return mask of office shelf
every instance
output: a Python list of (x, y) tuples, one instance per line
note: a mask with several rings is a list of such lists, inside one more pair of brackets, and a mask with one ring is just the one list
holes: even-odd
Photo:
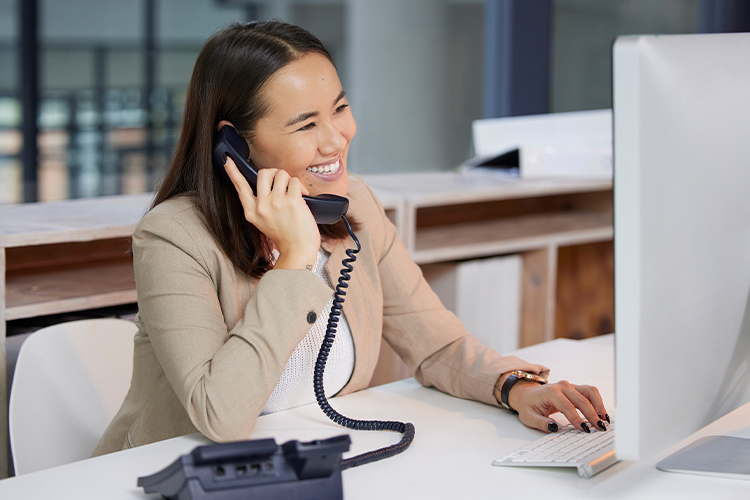
[[(523, 262), (520, 345), (529, 345), (562, 336), (576, 337), (596, 335), (614, 317), (608, 300), (602, 300), (591, 306), (584, 305), (571, 312), (557, 310), (556, 303), (567, 297), (598, 290), (602, 297), (612, 297), (612, 181), (607, 179), (569, 178), (545, 178), (529, 179), (477, 172), (366, 176), (365, 180), (378, 192), (403, 199), (401, 238), (415, 261), (421, 265), (441, 264), (506, 254), (520, 254)], [(575, 279), (579, 274), (601, 277), (600, 283)], [(565, 257), (560, 262), (561, 251)]]
[(523, 252), (545, 248), (551, 245), (564, 246), (610, 240), (613, 235), (611, 214), (594, 212), (573, 211), (558, 213), (547, 213), (485, 221), (450, 224), (417, 229), (413, 257), (417, 263), (424, 264), (445, 261), (470, 259), (502, 254)]
[(16, 273), (9, 273), (6, 279), (6, 300), (5, 317), (6, 321), (40, 316), (137, 302), (133, 272), (132, 259), (118, 260), (91, 262), (57, 267), (36, 269), (30, 272)]

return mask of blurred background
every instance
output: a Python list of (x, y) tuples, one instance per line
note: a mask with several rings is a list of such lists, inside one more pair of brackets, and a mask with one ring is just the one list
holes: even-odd
[(748, 31), (749, 1), (727, 0), (0, 0), (0, 203), (5, 204), (152, 191), (162, 178), (179, 133), (186, 91), (195, 58), (206, 38), (230, 21), (276, 18), (303, 26), (323, 40), (335, 60), (359, 127), (350, 155), (350, 170), (362, 174), (451, 170), (471, 157), (471, 121), (480, 118), (611, 108), (611, 42), (620, 34)]

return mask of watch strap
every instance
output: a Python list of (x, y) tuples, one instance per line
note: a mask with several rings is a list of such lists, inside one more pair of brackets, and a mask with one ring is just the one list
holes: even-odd
[(548, 380), (544, 377), (533, 373), (515, 370), (513, 370), (503, 384), (500, 393), (500, 403), (502, 407), (509, 410), (514, 413), (518, 414), (518, 412), (509, 405), (509, 392), (518, 380), (526, 380), (538, 383), (542, 385), (546, 384)]
[(500, 393), (501, 399), (500, 403), (505, 409), (509, 410), (514, 413), (518, 414), (519, 413), (510, 406), (508, 400), (510, 390), (515, 384), (519, 380), (519, 376), (515, 372), (511, 372), (511, 373), (505, 381), (502, 386)]

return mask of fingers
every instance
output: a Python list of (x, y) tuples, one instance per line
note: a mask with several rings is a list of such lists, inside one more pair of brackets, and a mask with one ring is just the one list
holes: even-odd
[[(563, 413), (573, 425), (583, 430), (588, 432), (590, 425), (596, 425), (600, 420), (598, 414), (594, 409), (590, 401), (579, 392), (576, 387), (570, 384), (566, 381), (562, 381), (560, 384), (563, 396), (572, 404), (573, 408), (567, 405)], [(588, 423), (581, 418), (576, 408), (581, 411)]]
[(583, 385), (572, 386), (589, 401), (593, 408), (597, 418), (597, 420), (590, 420), (590, 422), (600, 428), (605, 427), (610, 423), (610, 419), (600, 394), (597, 388), (593, 386)]
[(289, 195), (293, 197), (301, 197), (302, 193), (302, 185), (298, 178), (292, 177), (285, 170), (272, 168), (265, 168), (258, 171), (258, 188), (257, 197), (268, 196), (283, 197)]
[(302, 194), (308, 193), (299, 179), (291, 177), (285, 170), (269, 168), (259, 170), (256, 185), (256, 194), (252, 189), (231, 158), (227, 157), (224, 167), (226, 172), (234, 186), (242, 203), (246, 219), (253, 224), (260, 222), (259, 218), (268, 218), (272, 212), (284, 210), (290, 200), (302, 200)]
[(226, 172), (235, 188), (239, 196), (241, 203), (246, 210), (254, 205), (255, 201), (255, 197), (247, 181), (239, 171), (231, 157), (227, 156), (224, 167)]
[(294, 197), (300, 197), (304, 194), (309, 194), (299, 179), (295, 177), (290, 177), (287, 188), (287, 195)]
[[(559, 404), (559, 409), (573, 426), (588, 432), (593, 425), (599, 430), (606, 430), (607, 423), (600, 416), (606, 413), (603, 403), (597, 389), (591, 386), (581, 386), (573, 385), (564, 380), (555, 384), (559, 387), (562, 399)], [(581, 418), (578, 409), (582, 413), (584, 418)]]
[(588, 402), (582, 402), (580, 393), (576, 398), (575, 391), (567, 381), (563, 381), (549, 385), (552, 391), (551, 398), (552, 407), (563, 414), (574, 427), (587, 431), (584, 420), (582, 419), (577, 410), (577, 406), (591, 406)]
[(573, 385), (564, 380), (556, 383), (540, 386), (528, 386), (521, 388), (521, 392), (516, 394), (520, 404), (517, 409), (523, 423), (531, 427), (550, 432), (557, 431), (556, 422), (548, 416), (554, 413), (561, 412), (573, 426), (587, 432), (593, 427), (599, 430), (606, 430), (608, 423), (605, 409), (598, 390), (592, 386), (581, 386)]
[(316, 222), (301, 195), (309, 193), (298, 178), (291, 177), (285, 170), (268, 168), (258, 170), (255, 196), (244, 176), (239, 171), (231, 158), (227, 158), (225, 169), (237, 192), (243, 207), (245, 219), (253, 225), (274, 243), (280, 254), (273, 268), (281, 269), (304, 269), (313, 262), (320, 246), (320, 235)]
[(310, 196), (310, 192), (309, 191), (304, 185), (302, 182), (303, 181), (300, 181), (301, 191), (302, 195), (306, 196)]
[(521, 421), (527, 426), (548, 432), (557, 432), (559, 427), (556, 421), (550, 417), (545, 415), (533, 412), (529, 412)]
[(264, 197), (270, 195), (275, 184), (276, 186), (275, 180), (276, 176), (279, 171), (278, 169), (268, 168), (263, 168), (258, 171), (258, 176), (256, 193), (258, 197)]

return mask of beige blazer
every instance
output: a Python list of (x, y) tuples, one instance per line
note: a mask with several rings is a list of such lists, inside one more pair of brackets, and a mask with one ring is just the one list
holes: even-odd
[[(259, 281), (235, 269), (206, 229), (199, 213), (187, 195), (164, 202), (149, 212), (138, 225), (133, 236), (134, 265), (139, 309), (131, 386), (123, 404), (92, 454), (99, 455), (198, 431), (215, 442), (247, 439), (253, 432), (255, 421), (278, 381), (290, 355), (309, 330), (308, 313), (321, 314), (333, 291), (311, 272), (303, 270), (270, 270)], [(353, 374), (339, 395), (367, 388), (376, 365), (382, 338), (388, 342), (407, 364), (419, 382), (451, 394), (496, 405), (492, 390), (499, 374), (515, 369), (537, 372), (547, 368), (495, 353), (471, 336), (451, 311), (446, 310), (423, 278), (419, 267), (412, 261), (374, 193), (360, 180), (353, 177), (349, 185), (350, 213), (363, 224), (357, 235), (363, 248), (357, 258), (343, 308), (354, 341), (355, 363)], [(332, 254), (325, 266), (333, 282), (337, 281), (346, 250), (354, 245), (352, 241), (323, 241), (323, 248)]]

